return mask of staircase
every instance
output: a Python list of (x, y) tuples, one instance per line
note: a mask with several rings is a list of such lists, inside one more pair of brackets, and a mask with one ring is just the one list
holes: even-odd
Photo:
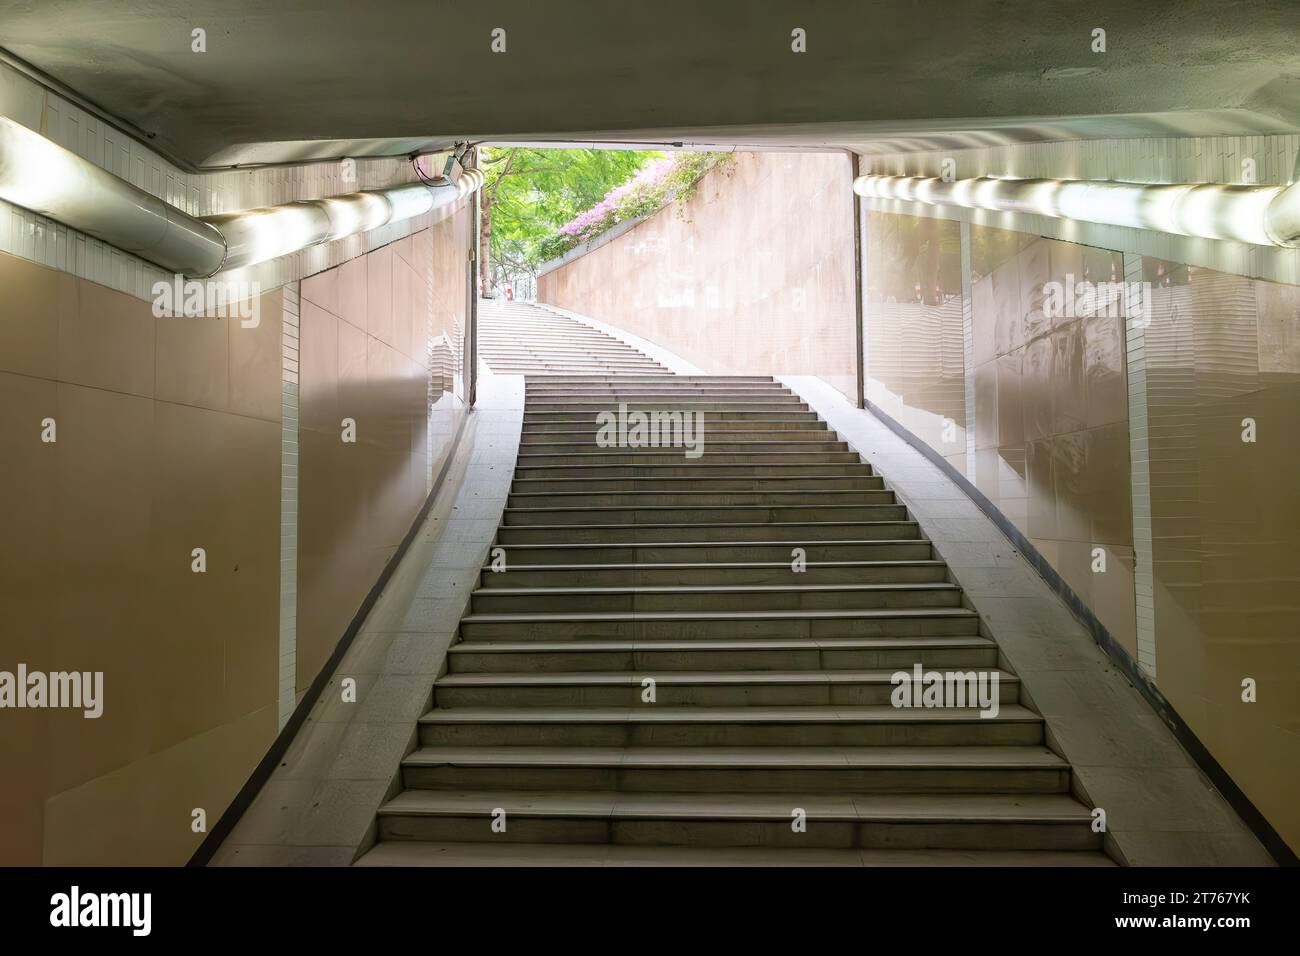
[(669, 370), (634, 348), (613, 337), (565, 316), (527, 303), (511, 303), (493, 299), (480, 299), (478, 308), (479, 324), (479, 357), (495, 374), (567, 374), (582, 373), (605, 374), (671, 374)]
[[(361, 864), (891, 864), (944, 863), (1109, 865), (1086, 808), (1070, 794), (1071, 766), (1044, 745), (1044, 718), (1019, 702), (1019, 686), (924, 536), (878, 475), (794, 394), (771, 378), (574, 375), (529, 378), (517, 469), (495, 546), (505, 550), (506, 570), (484, 568), (443, 675), (434, 684), (434, 708), (419, 721), (419, 746), (401, 763), (402, 790), (378, 811), (378, 842)], [(897, 709), (890, 704), (891, 673), (925, 669), (998, 672), (1002, 702), (995, 718), (971, 708)], [(704, 454), (689, 460), (681, 448), (600, 447), (596, 441), (598, 413), (623, 403), (632, 408), (703, 413)], [(806, 571), (793, 571), (797, 548), (806, 553)]]

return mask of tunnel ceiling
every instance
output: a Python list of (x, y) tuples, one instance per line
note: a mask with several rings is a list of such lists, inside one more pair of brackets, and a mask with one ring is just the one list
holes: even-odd
[[(661, 0), (654, 2), (412, 0), (408, 2), (200, 0), (179, 4), (153, 0), (0, 2), (0, 46), (145, 135), (162, 151), (196, 166), (407, 152), (463, 139), (560, 139), (847, 147), (870, 153), (1076, 138), (1278, 132), (1300, 130), (1300, 3), (1209, 0), (1008, 3), (989, 0), (913, 0), (884, 3)], [(791, 30), (806, 30), (807, 53), (791, 52)], [(191, 52), (191, 30), (206, 30), (207, 53)], [(506, 29), (506, 53), (491, 52), (491, 30)], [(1105, 29), (1107, 53), (1091, 51), (1093, 29)]]

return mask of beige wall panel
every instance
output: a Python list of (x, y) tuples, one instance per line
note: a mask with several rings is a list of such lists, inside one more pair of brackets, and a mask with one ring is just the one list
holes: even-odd
[(0, 370), (47, 379), (56, 378), (60, 329), (66, 314), (69, 323), (76, 322), (77, 284), (75, 277), (33, 264), (11, 256), (0, 254), (0, 344)]
[(234, 797), (265, 752), (276, 731), (276, 712), (273, 704), (74, 789), (53, 795), (44, 808), (44, 864), (53, 866), (120, 865), (176, 865), (191, 857), (206, 834), (191, 832), (192, 811), (196, 808), (206, 809), (209, 828)]
[(60, 310), (58, 377), (60, 381), (147, 397), (155, 395), (155, 321), (150, 305), (134, 297), (83, 280), (76, 283), (77, 308)]
[[(1293, 848), (1300, 848), (1300, 781), (1292, 770), (1300, 764), (1300, 589), (1300, 504), (1295, 477), (1300, 468), (1300, 374), (1293, 357), (1294, 330), (1300, 326), (1300, 289), (1147, 258), (1143, 272), (1153, 284), (1151, 326), (1146, 330), (1150, 429), (1157, 668), (1160, 687), (1189, 725)], [(1257, 683), (1257, 702), (1242, 701), (1242, 681), (1249, 678)], [(1256, 422), (1257, 441), (1241, 441), (1246, 417)]]
[[(424, 503), (431, 456), (441, 459), (446, 447), (430, 448), (430, 372), (428, 368), (430, 291), (446, 305), (457, 302), (463, 315), (463, 267), (468, 233), (464, 208), (431, 229), (357, 259), (302, 283), (298, 604), (296, 683), (300, 694), (318, 674)], [(343, 443), (340, 423), (345, 417), (356, 420), (356, 443)], [(443, 385), (439, 368), (432, 395), (441, 396)]]
[[(0, 760), (23, 780), (5, 786), (0, 809), (0, 862), (184, 863), (202, 836), (189, 831), (189, 809), (204, 805), (214, 823), (273, 738), (279, 578), (279, 293), (264, 297), (259, 329), (233, 329), (231, 320), (154, 318), (150, 302), (0, 255), (6, 302), (21, 304), (28, 325), (6, 314), (0, 336), (14, 347), (1, 352), (23, 375), (0, 374), (0, 436), (15, 452), (0, 475), (5, 533), (0, 549), (7, 627), (0, 635), (0, 667), (23, 662), (41, 671), (103, 671), (103, 716), (87, 720), (79, 710), (7, 711), (0, 721)], [(191, 745), (244, 727), (239, 758), (232, 760)], [(164, 796), (204, 779), (203, 794), (163, 807)], [(159, 754), (189, 752), (201, 766), (164, 766)], [(191, 572), (191, 549), (208, 549), (208, 573)], [(57, 420), (57, 443), (40, 443), (40, 420)], [(247, 714), (269, 707), (270, 720), (249, 724)], [(246, 336), (231, 349), (234, 330)]]

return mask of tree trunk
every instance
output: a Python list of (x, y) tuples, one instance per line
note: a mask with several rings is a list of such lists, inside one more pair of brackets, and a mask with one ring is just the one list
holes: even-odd
[(490, 258), (491, 242), (491, 210), (492, 202), (490, 196), (482, 195), (481, 200), (479, 246), (479, 260), (480, 296), (485, 296), (491, 288), (491, 262)]

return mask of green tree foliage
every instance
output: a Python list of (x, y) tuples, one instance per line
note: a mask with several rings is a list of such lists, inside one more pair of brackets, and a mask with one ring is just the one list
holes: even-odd
[(483, 221), (480, 250), (490, 265), (483, 277), (497, 279), (532, 271), (544, 259), (538, 258), (537, 245), (583, 210), (598, 204), (611, 189), (627, 181), (646, 163), (663, 157), (660, 152), (516, 147), (484, 148), (481, 163), (487, 176), (482, 193)]

